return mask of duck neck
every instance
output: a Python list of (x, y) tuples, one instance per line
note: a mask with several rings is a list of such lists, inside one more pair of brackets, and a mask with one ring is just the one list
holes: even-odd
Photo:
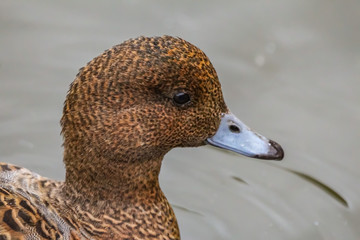
[(101, 201), (122, 203), (126, 204), (130, 201), (138, 201), (145, 198), (162, 196), (163, 195), (159, 186), (158, 178), (160, 171), (162, 161), (164, 154), (151, 154), (146, 157), (142, 156), (138, 159), (133, 158), (123, 159), (114, 159), (89, 153), (78, 156), (65, 151), (64, 160), (66, 167), (66, 178), (63, 190), (67, 196), (72, 196), (73, 201), (81, 202), (85, 199), (96, 202)]
[[(61, 216), (69, 223), (77, 223), (76, 228), (81, 229), (85, 229), (87, 234), (91, 236), (99, 236), (95, 239), (153, 239), (153, 233), (157, 233), (158, 239), (180, 240), (179, 230), (175, 215), (169, 203), (160, 188), (158, 178), (164, 154), (152, 154), (147, 157), (143, 157), (140, 159), (129, 159), (113, 160), (104, 157), (84, 155), (77, 156), (65, 151), (66, 177), (65, 183), (59, 189), (62, 197), (60, 201), (55, 201), (54, 206), (60, 209), (73, 209), (76, 205), (76, 211), (65, 211)], [(88, 228), (89, 224), (98, 226), (101, 225), (100, 229), (107, 229), (103, 232), (96, 232), (92, 228)], [(124, 226), (137, 226), (130, 229)]]

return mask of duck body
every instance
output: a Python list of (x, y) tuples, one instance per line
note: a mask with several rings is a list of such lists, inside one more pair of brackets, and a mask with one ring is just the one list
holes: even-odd
[[(174, 212), (160, 189), (155, 193), (153, 198), (148, 198), (141, 201), (134, 199), (128, 202), (124, 201), (119, 204), (112, 205), (104, 201), (92, 202), (86, 199), (81, 199), (82, 205), (74, 204), (72, 197), (68, 198), (61, 193), (65, 183), (45, 178), (24, 168), (8, 164), (1, 163), (0, 180), (0, 224), (0, 239), (124, 239), (179, 239), (179, 232)], [(96, 207), (97, 211), (92, 212), (88, 209)]]
[(176, 147), (195, 147), (207, 144), (237, 152), (250, 157), (268, 159), (283, 159), (283, 151), (278, 144), (253, 132), (230, 112), (226, 106), (216, 72), (206, 55), (198, 48), (182, 39), (168, 36), (160, 37), (141, 37), (129, 40), (108, 50), (88, 63), (79, 73), (71, 85), (65, 101), (61, 122), (64, 141), (64, 161), (66, 169), (66, 177), (64, 182), (56, 181), (44, 178), (23, 168), (4, 163), (0, 167), (0, 239), (93, 239), (180, 240), (180, 234), (175, 215), (169, 203), (160, 188), (158, 178), (160, 171), (162, 160), (167, 152)]
[(0, 218), (0, 239), (69, 239), (69, 227), (59, 215), (56, 209), (48, 202), (55, 197), (54, 192), (62, 183), (41, 177), (41, 176), (26, 169), (4, 163), (0, 163)]

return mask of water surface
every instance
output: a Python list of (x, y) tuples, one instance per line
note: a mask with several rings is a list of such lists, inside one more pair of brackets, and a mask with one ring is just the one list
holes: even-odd
[(58, 179), (64, 178), (59, 120), (65, 95), (79, 68), (106, 49), (127, 39), (141, 35), (172, 35), (179, 36), (197, 45), (209, 56), (219, 75), (228, 106), (242, 120), (262, 134), (281, 143), (287, 153), (283, 162), (272, 162), (250, 159), (208, 147), (189, 149), (175, 149), (166, 156), (160, 178), (162, 188), (176, 211), (183, 239), (259, 239), (360, 240), (360, 162), (360, 105), (360, 2), (355, 0), (276, 1), (176, 1), (67, 1), (1, 0), (0, 5), (0, 160), (24, 166), (43, 175)]

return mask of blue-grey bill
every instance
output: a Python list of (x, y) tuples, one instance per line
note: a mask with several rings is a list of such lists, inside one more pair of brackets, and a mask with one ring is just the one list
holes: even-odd
[(214, 136), (207, 139), (206, 142), (211, 145), (238, 153), (249, 157), (262, 159), (275, 160), (281, 160), (284, 156), (284, 152), (281, 146), (277, 143), (253, 131), (242, 122), (234, 115), (230, 112), (223, 115), (218, 129)]

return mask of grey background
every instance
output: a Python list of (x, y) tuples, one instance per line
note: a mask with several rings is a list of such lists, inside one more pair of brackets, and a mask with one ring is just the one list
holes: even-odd
[(64, 179), (59, 121), (66, 93), (79, 68), (106, 49), (127, 39), (141, 35), (173, 35), (182, 37), (201, 48), (209, 57), (217, 70), (228, 106), (242, 120), (260, 133), (281, 143), (287, 155), (282, 162), (272, 162), (250, 159), (208, 147), (173, 150), (165, 157), (160, 178), (162, 188), (176, 211), (183, 239), (288, 239), (326, 240), (337, 239), (360, 240), (360, 192), (359, 188), (360, 174), (360, 123), (360, 2), (355, 0), (313, 1), (278, 0), (204, 1), (87, 1), (1, 0), (0, 5), (0, 161), (21, 165), (48, 177)]

